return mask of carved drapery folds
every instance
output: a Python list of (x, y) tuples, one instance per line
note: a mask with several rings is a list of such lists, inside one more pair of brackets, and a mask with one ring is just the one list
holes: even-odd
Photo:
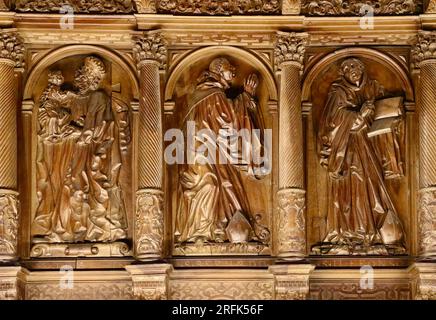
[(18, 36), (15, 29), (0, 29), (0, 139), (0, 149), (2, 151), (0, 158), (0, 260), (10, 260), (16, 258), (17, 250), (18, 217), (19, 209), (19, 205), (17, 189), (17, 143), (16, 94), (17, 90), (15, 82), (14, 68), (23, 66), (24, 49)]
[[(305, 219), (304, 214), (305, 202), (304, 181), (303, 135), (301, 105), (301, 90), (300, 75), (303, 65), (307, 35), (303, 34), (278, 32), (275, 53), (275, 67), (281, 72), (280, 89), (279, 128), (279, 192), (277, 198), (280, 217), (279, 222), (276, 226), (279, 241), (278, 254), (283, 257), (300, 257), (305, 255), (306, 244), (305, 237)], [(300, 238), (302, 242), (295, 243), (296, 236)], [(284, 227), (285, 226), (292, 226), (292, 228)]]
[(21, 12), (56, 12), (58, 13), (62, 10), (68, 10), (70, 7), (74, 13), (135, 13), (135, 1), (131, 0), (89, 0), (85, 1), (71, 0), (52, 0), (48, 1), (44, 0), (17, 0), (15, 4), (16, 11)]
[(420, 168), (419, 177), (420, 196), (419, 199), (420, 243), (420, 255), (424, 257), (436, 257), (436, 208), (435, 204), (436, 170), (435, 164), (436, 160), (436, 136), (434, 133), (436, 129), (434, 120), (436, 117), (436, 111), (434, 107), (434, 101), (436, 101), (436, 93), (434, 89), (434, 80), (436, 76), (436, 32), (421, 31), (418, 35), (417, 41), (412, 51), (415, 66), (420, 68), (421, 75), (420, 80), (420, 92), (419, 129)]
[(422, 1), (408, 0), (376, 0), (371, 2), (359, 0), (323, 0), (319, 1), (313, 0), (302, 0), (301, 13), (307, 16), (357, 16), (364, 15), (371, 6), (375, 15), (387, 15), (416, 14), (422, 11)]
[(138, 144), (138, 182), (137, 201), (134, 237), (134, 250), (136, 259), (158, 259), (162, 254), (163, 224), (163, 199), (160, 193), (162, 191), (163, 163), (162, 124), (160, 78), (159, 69), (165, 69), (167, 56), (166, 42), (161, 32), (151, 31), (137, 37), (133, 51), (140, 75), (140, 88)]

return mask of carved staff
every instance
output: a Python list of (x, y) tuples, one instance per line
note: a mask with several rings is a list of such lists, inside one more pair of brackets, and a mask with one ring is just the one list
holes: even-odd
[(13, 260), (17, 258), (17, 249), (18, 215), (19, 205), (17, 187), (17, 124), (16, 111), (17, 103), (17, 87), (15, 77), (15, 67), (23, 67), (24, 49), (18, 36), (15, 29), (0, 29), (0, 97), (0, 207), (0, 238), (0, 260)]
[(419, 210), (418, 214), (419, 220), (419, 255), (422, 257), (436, 259), (436, 240), (434, 236), (436, 232), (435, 222), (436, 210), (436, 137), (435, 133), (436, 127), (434, 120), (436, 117), (436, 110), (435, 106), (436, 96), (436, 92), (434, 88), (434, 80), (436, 76), (436, 31), (428, 32), (423, 31), (418, 34), (417, 42), (412, 50), (413, 59), (416, 67), (420, 68), (419, 113), (418, 111), (420, 161), (419, 162)]
[(162, 114), (161, 105), (161, 94), (159, 69), (165, 69), (167, 56), (166, 43), (161, 33), (154, 31), (150, 31), (137, 38), (133, 51), (140, 75), (139, 129), (138, 144), (138, 186), (136, 202), (136, 209), (134, 239), (134, 255), (139, 260), (151, 260), (158, 259), (162, 256), (164, 227), (163, 216), (163, 196), (162, 192), (163, 164)]
[(303, 141), (303, 132), (301, 106), (301, 86), (300, 75), (303, 65), (307, 35), (305, 34), (278, 32), (275, 53), (275, 60), (276, 70), (280, 72), (279, 134), (279, 191), (277, 196), (278, 208), (278, 220), (275, 225), (278, 239), (278, 256), (285, 258), (303, 258), (306, 253), (305, 208)]

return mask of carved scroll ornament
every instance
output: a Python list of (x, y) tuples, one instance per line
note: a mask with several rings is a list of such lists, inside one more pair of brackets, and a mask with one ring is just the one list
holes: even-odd
[(68, 10), (70, 7), (74, 13), (131, 13), (135, 12), (135, 2), (132, 0), (88, 0), (84, 1), (80, 0), (16, 0), (15, 6), (17, 11), (22, 12), (56, 12), (58, 13), (62, 10)]
[(388, 15), (411, 14), (415, 14), (421, 12), (422, 8), (422, 1), (408, 0), (376, 0), (372, 1), (352, 0), (322, 0), (318, 1), (314, 0), (302, 0), (302, 14), (309, 16), (357, 16), (366, 14), (369, 7), (373, 8), (373, 13), (376, 15)]
[(281, 1), (277, 0), (229, 0), (225, 1), (219, 0), (158, 0), (158, 13), (185, 14), (210, 15), (227, 15), (256, 14), (281, 14)]

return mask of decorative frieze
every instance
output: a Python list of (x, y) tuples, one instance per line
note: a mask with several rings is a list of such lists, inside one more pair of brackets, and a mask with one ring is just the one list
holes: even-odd
[(94, 14), (103, 13), (107, 14), (122, 13), (135, 13), (135, 1), (131, 0), (89, 0), (85, 1), (75, 0), (52, 0), (48, 1), (44, 0), (17, 0), (15, 5), (16, 11), (21, 12), (58, 12), (71, 10), (75, 13), (96, 13)]
[(313, 0), (302, 0), (302, 8), (301, 13), (307, 16), (361, 16), (367, 14), (368, 11), (373, 12), (374, 15), (405, 15), (416, 14), (422, 12), (422, 0), (415, 1), (413, 0), (376, 0), (369, 2), (370, 1), (354, 0), (323, 0), (319, 1)]
[(226, 1), (212, 0), (157, 0), (157, 9), (158, 13), (184, 14), (205, 15), (239, 15), (246, 14), (244, 15), (275, 14), (280, 14), (281, 10), (281, 1), (277, 0), (230, 0)]

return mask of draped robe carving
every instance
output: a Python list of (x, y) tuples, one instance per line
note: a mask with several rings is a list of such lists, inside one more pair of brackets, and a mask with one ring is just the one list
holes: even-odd
[[(246, 83), (251, 81), (252, 88), (247, 89), (234, 100), (228, 99), (225, 92), (234, 76), (234, 70), (227, 60), (219, 58), (211, 62), (210, 70), (203, 73), (189, 104), (189, 110), (183, 125), (185, 130), (189, 122), (195, 123), (195, 141), (191, 147), (187, 145), (188, 153), (195, 154), (194, 161), (180, 166), (179, 202), (177, 211), (175, 236), (177, 242), (223, 242), (228, 240), (233, 243), (247, 242), (251, 240), (258, 240), (266, 243), (269, 238), (269, 231), (257, 223), (261, 216), (252, 212), (241, 178), (242, 171), (258, 178), (262, 175), (261, 168), (265, 163), (258, 165), (250, 160), (250, 155), (260, 154), (263, 125), (263, 121), (253, 96), (258, 80), (252, 75)], [(236, 153), (230, 148), (221, 146), (227, 137), (219, 132), (224, 128), (234, 133), (245, 128), (250, 134), (246, 146), (247, 157), (240, 151), (245, 148), (238, 148)], [(200, 134), (203, 129), (210, 130), (218, 139), (208, 145), (216, 148), (215, 158), (216, 162), (203, 164), (204, 154), (194, 152), (203, 147), (207, 148), (209, 138)], [(234, 136), (229, 138), (240, 146), (241, 142)], [(261, 129), (259, 136), (253, 133), (253, 129)], [(219, 72), (227, 72), (229, 78)], [(227, 162), (223, 163), (224, 158)]]
[(75, 84), (77, 91), (62, 91), (63, 77), (60, 71), (49, 73), (49, 85), (43, 94), (38, 115), (39, 126), (37, 158), (37, 191), (38, 205), (35, 219), (32, 228), (33, 235), (49, 242), (112, 241), (125, 238), (127, 226), (124, 198), (119, 182), (123, 151), (128, 143), (129, 127), (127, 120), (128, 106), (118, 99), (111, 99), (107, 93), (99, 87), (106, 73), (104, 64), (97, 57), (86, 57), (83, 65), (76, 73)]
[[(385, 172), (380, 156), (377, 152), (390, 144), (389, 136), (381, 136), (376, 139), (369, 139), (368, 131), (372, 124), (374, 111), (374, 101), (384, 96), (384, 89), (377, 81), (369, 79), (365, 71), (365, 67), (359, 59), (347, 59), (341, 66), (341, 79), (331, 86), (328, 98), (321, 121), (318, 147), (321, 164), (328, 172), (327, 227), (327, 231), (321, 245), (313, 248), (318, 253), (341, 254), (401, 254), (405, 252), (404, 245), (404, 231), (393, 203), (385, 184), (385, 178), (390, 175), (398, 176), (402, 173), (398, 167), (390, 166), (390, 170), (395, 167), (399, 172)], [(394, 158), (398, 155), (390, 154)]]

